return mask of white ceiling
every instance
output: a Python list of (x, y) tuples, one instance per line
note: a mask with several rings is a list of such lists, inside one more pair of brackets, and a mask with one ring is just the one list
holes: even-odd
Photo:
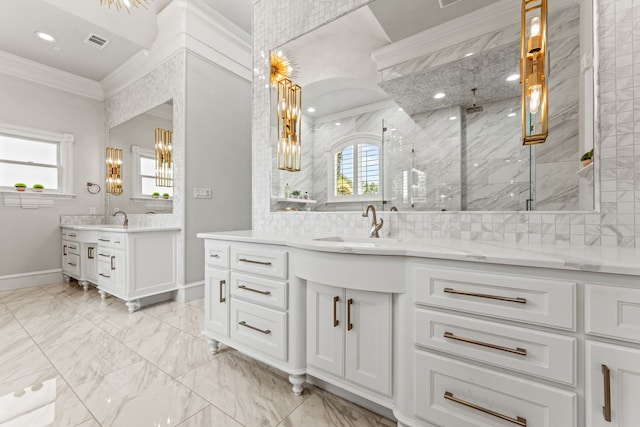
[[(4, 0), (0, 7), (0, 50), (93, 80), (100, 81), (128, 59), (141, 50), (151, 48), (157, 34), (156, 15), (173, 0), (151, 0), (147, 10), (140, 8), (132, 8), (130, 13), (99, 5), (101, 0)], [(198, 0), (213, 8), (247, 33), (251, 33), (251, 0)], [(103, 51), (82, 42), (90, 32), (109, 40)], [(52, 43), (41, 40), (35, 36), (35, 31), (44, 31), (54, 36), (57, 40)]]

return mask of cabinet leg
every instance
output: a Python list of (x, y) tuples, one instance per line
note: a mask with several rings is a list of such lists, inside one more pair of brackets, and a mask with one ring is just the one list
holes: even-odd
[(208, 338), (210, 352), (214, 355), (219, 351), (219, 343), (217, 340), (210, 338)]
[(98, 292), (100, 296), (102, 301), (104, 302), (105, 298), (106, 300), (107, 293), (103, 290), (98, 290)]
[(137, 310), (140, 309), (140, 302), (137, 300), (133, 301), (126, 301), (125, 303), (128, 309), (129, 313), (133, 313)]
[(70, 276), (63, 274), (63, 279), (65, 283), (70, 283), (70, 278), (71, 280)]
[(89, 282), (85, 280), (83, 280), (78, 282), (80, 283), (78, 284), (82, 285), (84, 291), (88, 291), (89, 289)]
[(299, 396), (302, 394), (303, 390), (303, 386), (307, 377), (304, 375), (295, 375), (291, 374), (293, 375), (289, 375), (289, 382), (293, 385), (292, 389), (295, 396)]

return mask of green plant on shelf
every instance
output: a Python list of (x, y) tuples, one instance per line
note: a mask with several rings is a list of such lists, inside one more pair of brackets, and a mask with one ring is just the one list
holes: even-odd
[(43, 192), (45, 187), (44, 186), (44, 185), (36, 183), (32, 187), (34, 191), (39, 192)]
[(159, 192), (153, 192), (152, 194), (152, 198), (156, 199), (159, 198), (160, 194)]
[(169, 199), (170, 196), (169, 193), (163, 193), (163, 195), (162, 195), (164, 199)]
[(18, 191), (22, 192), (26, 190), (27, 186), (26, 184), (22, 183), (16, 183), (14, 185), (17, 191)]
[(582, 161), (592, 159), (594, 154), (594, 149), (591, 149), (591, 150), (583, 154), (580, 159)]
[(301, 193), (301, 191), (299, 190), (295, 190), (291, 192), (292, 197), (295, 198), (299, 198), (299, 197)]

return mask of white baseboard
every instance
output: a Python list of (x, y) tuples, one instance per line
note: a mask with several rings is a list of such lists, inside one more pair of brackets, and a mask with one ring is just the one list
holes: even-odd
[(59, 267), (58, 269), (45, 270), (23, 273), (0, 276), (0, 291), (19, 289), (37, 286), (54, 283), (58, 283), (63, 282), (62, 271)]
[(204, 280), (201, 281), (193, 282), (179, 287), (176, 294), (175, 300), (179, 302), (186, 302), (198, 299), (204, 297)]

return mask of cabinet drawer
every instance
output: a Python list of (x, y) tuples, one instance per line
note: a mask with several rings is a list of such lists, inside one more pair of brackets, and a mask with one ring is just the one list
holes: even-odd
[(126, 236), (122, 233), (102, 233), (98, 235), (98, 245), (102, 247), (109, 247), (119, 249), (125, 249), (125, 240)]
[(261, 246), (247, 246), (236, 245), (230, 247), (231, 268), (234, 270), (282, 279), (287, 279), (287, 252), (270, 248), (265, 248)]
[(572, 282), (515, 275), (498, 274), (438, 269), (414, 265), (412, 273), (415, 286), (416, 302), (456, 310), (464, 311), (523, 322), (538, 324), (570, 330), (575, 330), (576, 283)]
[(640, 289), (598, 285), (585, 284), (585, 331), (591, 334), (600, 335), (635, 342), (640, 342)]
[(439, 356), (421, 352), (415, 352), (416, 375), (415, 380), (415, 407), (417, 416), (434, 424), (449, 427), (491, 426), (516, 425), (519, 420), (521, 425), (541, 427), (576, 426), (576, 394), (464, 363), (450, 360)]
[(97, 264), (98, 278), (98, 285), (102, 287), (112, 288), (112, 282), (114, 281), (115, 273), (111, 268), (110, 262), (100, 262)]
[(205, 264), (212, 267), (229, 268), (229, 244), (223, 241), (209, 240), (205, 240)]
[(72, 241), (64, 240), (63, 241), (63, 255), (67, 255), (71, 254), (78, 255), (80, 254), (80, 243)]
[(65, 240), (73, 241), (75, 242), (79, 241), (78, 237), (79, 233), (78, 231), (63, 229), (62, 232), (62, 238)]
[(237, 300), (232, 298), (231, 303), (230, 323), (231, 338), (239, 342), (249, 346), (263, 353), (287, 361), (287, 347), (286, 336), (287, 330), (286, 313), (280, 312), (253, 304)]
[(458, 316), (417, 309), (415, 315), (415, 344), (443, 351), (501, 367), (522, 372), (571, 385), (575, 385), (577, 343), (575, 338)]
[(286, 310), (287, 306), (287, 283), (249, 275), (233, 272), (231, 275), (231, 292), (232, 296), (251, 301), (261, 305), (270, 306), (277, 309)]
[(65, 262), (64, 271), (70, 274), (75, 275), (79, 275), (80, 269), (80, 259), (78, 255), (74, 254), (68, 254), (68, 255)]

